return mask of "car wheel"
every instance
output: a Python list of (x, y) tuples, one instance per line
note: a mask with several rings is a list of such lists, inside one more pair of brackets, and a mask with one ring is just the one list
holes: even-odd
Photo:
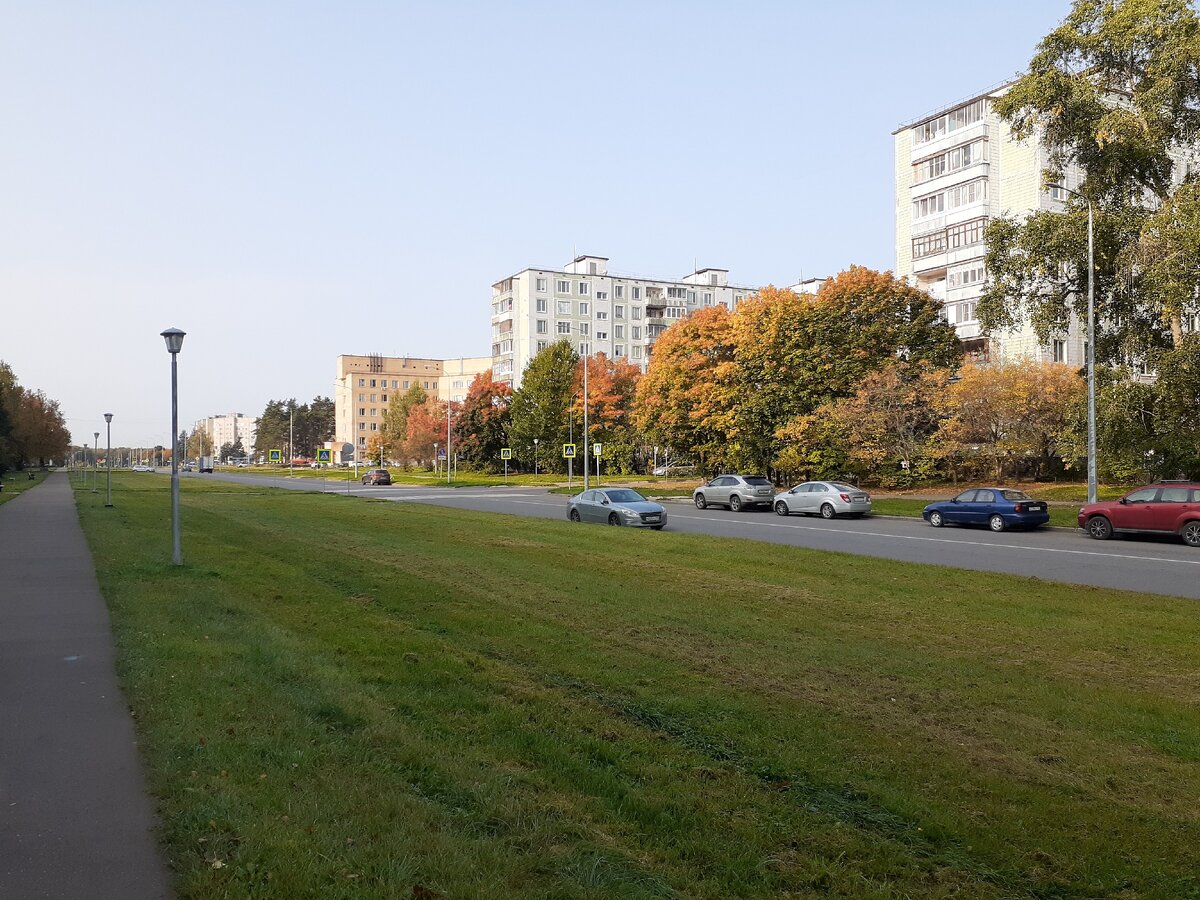
[(734, 494), (729, 498), (729, 507), (732, 512), (740, 512), (742, 508), (742, 500), (738, 495)]
[(994, 532), (1001, 532), (1005, 530), (1006, 524), (1002, 516), (995, 514), (990, 517), (989, 522), (989, 528)]
[(1193, 547), (1200, 547), (1200, 521), (1189, 521), (1183, 527), (1181, 533), (1182, 538), (1187, 545)]
[(779, 501), (775, 503), (774, 509), (777, 515), (781, 516), (785, 516), (789, 515), (789, 510), (787, 504), (783, 501)]
[(1087, 522), (1086, 529), (1090, 537), (1099, 540), (1107, 540), (1112, 536), (1113, 530), (1111, 524), (1107, 518), (1103, 516), (1095, 516)]
[(579, 513), (577, 509), (571, 509), (569, 512), (569, 519), (573, 522), (577, 523), (581, 521)]
[(833, 519), (835, 516), (835, 509), (831, 504), (825, 503), (820, 508), (820, 515), (825, 519)]
[(652, 530), (660, 531), (663, 530), (664, 526), (662, 525), (658, 525), (656, 526), (652, 526)]
[(939, 528), (943, 526), (944, 522), (942, 514), (937, 511), (931, 511), (928, 522), (932, 527)]
[(621, 522), (619, 516), (615, 513), (610, 513), (608, 520), (608, 524), (611, 526), (620, 526)]
[(694, 497), (694, 504), (698, 509), (703, 510), (707, 508), (707, 503), (703, 494), (696, 494)]

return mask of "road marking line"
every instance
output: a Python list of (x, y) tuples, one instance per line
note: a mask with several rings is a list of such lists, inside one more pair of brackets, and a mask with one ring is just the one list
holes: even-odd
[[(1200, 565), (1200, 560), (1186, 560), (1169, 557), (1150, 557), (1092, 551), (1042, 547), (1030, 545), (1015, 545), (948, 538), (937, 538), (850, 530), (833, 532), (827, 527), (778, 523), (758, 522), (734, 522), (732, 524), (748, 527), (767, 527), (814, 531), (829, 534), (863, 536), (958, 545), (975, 546), (998, 549), (1025, 550), (1040, 552), (1092, 556), (1123, 560), (1178, 563), (1188, 565)], [(714, 521), (710, 517), (688, 516), (676, 514), (670, 518), (699, 521)], [(731, 521), (728, 519), (721, 519), (716, 521)]]

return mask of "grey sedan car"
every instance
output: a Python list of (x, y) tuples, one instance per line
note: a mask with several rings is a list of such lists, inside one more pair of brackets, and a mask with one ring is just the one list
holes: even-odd
[(870, 513), (872, 508), (869, 494), (854, 486), (837, 482), (806, 482), (776, 496), (774, 504), (775, 513), (782, 516), (793, 514), (818, 514), (827, 519), (842, 515), (857, 517)]
[(667, 513), (663, 506), (644, 497), (636, 491), (624, 488), (607, 488), (586, 491), (571, 497), (568, 503), (568, 518), (575, 522), (597, 522), (617, 526), (645, 527), (661, 531), (667, 521)]
[(749, 507), (760, 506), (770, 508), (774, 501), (774, 488), (771, 482), (764, 477), (756, 475), (721, 475), (693, 491), (693, 499), (697, 508), (702, 509), (714, 505), (726, 506), (732, 511), (736, 512)]

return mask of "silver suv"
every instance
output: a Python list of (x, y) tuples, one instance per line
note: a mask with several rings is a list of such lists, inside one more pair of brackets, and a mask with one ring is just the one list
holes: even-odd
[(760, 506), (770, 508), (774, 500), (774, 489), (772, 483), (764, 477), (755, 475), (722, 475), (696, 489), (692, 495), (696, 508), (703, 509), (711, 505), (727, 506), (731, 511), (737, 512), (747, 507)]

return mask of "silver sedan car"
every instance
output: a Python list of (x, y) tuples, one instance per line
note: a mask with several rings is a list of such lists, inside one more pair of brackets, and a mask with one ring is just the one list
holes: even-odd
[(771, 508), (773, 502), (774, 488), (771, 482), (762, 476), (729, 474), (720, 476), (697, 488), (693, 493), (693, 501), (699, 510), (715, 505), (727, 506), (731, 511), (736, 512), (756, 506)]
[(636, 491), (625, 488), (606, 488), (583, 492), (570, 498), (568, 505), (568, 518), (575, 522), (597, 522), (617, 526), (645, 527), (660, 531), (667, 523), (667, 513), (663, 506), (644, 497)]
[(842, 515), (857, 517), (870, 513), (872, 508), (869, 494), (854, 486), (837, 482), (806, 482), (775, 496), (774, 508), (777, 515), (786, 516), (792, 514), (818, 514), (827, 519)]

